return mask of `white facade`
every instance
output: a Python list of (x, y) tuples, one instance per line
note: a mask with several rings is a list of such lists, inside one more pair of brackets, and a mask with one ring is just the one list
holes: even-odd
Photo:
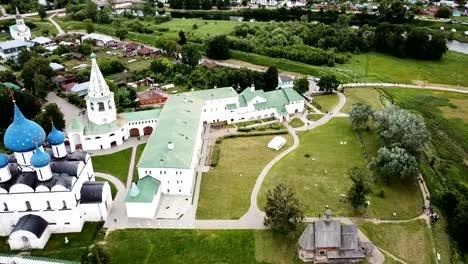
[(27, 249), (31, 248), (40, 249), (44, 248), (47, 242), (50, 237), (51, 233), (50, 229), (47, 227), (46, 229), (39, 238), (32, 233), (28, 231), (22, 231), (24, 230), (13, 232), (9, 237), (8, 241), (11, 250), (18, 250)]
[(161, 196), (161, 192), (159, 191), (158, 191), (152, 200), (151, 203), (138, 203), (134, 202), (130, 203), (126, 202), (126, 209), (127, 215), (128, 217), (137, 218), (145, 218), (150, 219), (154, 218), (160, 201)]
[(32, 45), (31, 43), (20, 40), (10, 40), (6, 41), (0, 42), (0, 56), (2, 59), (9, 60), (16, 60), (18, 56), (22, 49), (27, 49), (29, 50)]
[(13, 39), (18, 40), (25, 41), (29, 41), (31, 38), (31, 33), (30, 28), (26, 25), (24, 20), (20, 14), (19, 13), (18, 9), (16, 7), (16, 24), (11, 26), (10, 27), (10, 34)]

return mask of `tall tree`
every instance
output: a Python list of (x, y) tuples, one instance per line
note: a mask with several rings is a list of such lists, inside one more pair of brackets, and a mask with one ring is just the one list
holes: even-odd
[(38, 57), (34, 57), (31, 59), (26, 63), (25, 64), (21, 73), (21, 76), (23, 80), (24, 86), (27, 89), (34, 91), (34, 79), (36, 74), (38, 74), (42, 75), (47, 79), (51, 78), (53, 75), (53, 71), (51, 67), (49, 66), (49, 62), (47, 59)]
[(324, 74), (320, 79), (317, 84), (318, 85), (320, 90), (322, 91), (331, 92), (337, 89), (340, 84), (335, 75), (331, 74)]
[(202, 0), (201, 3), (201, 5), (202, 9), (207, 10), (213, 9), (212, 8), (212, 0)]
[(44, 75), (36, 73), (34, 76), (33, 81), (34, 86), (33, 87), (33, 92), (38, 98), (45, 99), (47, 92), (51, 90), (53, 86), (52, 82), (46, 77)]
[(22, 67), (33, 57), (33, 52), (27, 49), (22, 49), (18, 55), (17, 59), (17, 63)]
[(366, 205), (367, 195), (371, 193), (371, 188), (364, 169), (360, 168), (354, 167), (348, 173), (353, 183), (353, 184), (348, 193), (348, 197), (353, 208), (356, 209)]
[(265, 209), (265, 213), (266, 213), (264, 221), (265, 226), (275, 231), (283, 233), (287, 233), (296, 229), (297, 224), (303, 220), (304, 216), (301, 205), (295, 196), (294, 192), (288, 187), (283, 184), (279, 184), (273, 189), (267, 191), (267, 201)]
[(177, 50), (177, 43), (174, 39), (164, 38), (160, 38), (156, 41), (155, 45), (160, 48), (164, 50), (168, 55), (173, 56), (174, 54)]
[(55, 127), (59, 130), (64, 130), (65, 128), (65, 123), (64, 116), (60, 109), (59, 108), (56, 103), (52, 103), (47, 105), (46, 105), (43, 111), (36, 116), (34, 120), (40, 125), (44, 128), (44, 129), (48, 134), (51, 130), (51, 122), (53, 122)]
[(17, 81), (16, 76), (13, 72), (9, 70), (5, 70), (5, 71), (0, 72), (0, 81), (3, 82), (9, 82), (16, 83)]
[(95, 31), (95, 27), (93, 21), (90, 19), (87, 19), (83, 20), (83, 21), (86, 31), (88, 34), (93, 32)]
[(37, 9), (38, 15), (40, 16), (41, 20), (44, 20), (47, 16), (47, 14), (45, 8), (42, 4), (38, 4)]
[(451, 10), (447, 7), (443, 6), (439, 8), (436, 12), (434, 16), (438, 18), (450, 18), (451, 14)]
[(296, 90), (299, 94), (303, 94), (309, 91), (309, 83), (307, 79), (308, 78), (299, 78), (294, 80), (294, 90)]
[(270, 66), (264, 74), (264, 76), (263, 80), (265, 84), (264, 89), (266, 91), (270, 91), (275, 90), (278, 86), (278, 71), (276, 67), (274, 66)]
[(13, 92), (16, 103), (21, 110), (25, 117), (31, 119), (35, 117), (41, 110), (41, 105), (37, 97), (32, 94), (31, 92), (26, 90), (14, 92), (14, 91), (9, 89), (0, 89), (0, 113), (2, 113), (2, 118), (0, 118), (0, 129), (6, 129), (11, 123), (13, 119), (13, 104), (9, 93)]
[(349, 117), (351, 122), (354, 129), (359, 129), (367, 126), (370, 117), (372, 116), (373, 112), (370, 106), (366, 104), (361, 103), (357, 103), (352, 105), (352, 108), (349, 114)]
[(124, 40), (127, 36), (128, 35), (128, 31), (124, 28), (119, 28), (121, 29), (117, 29), (115, 35), (116, 33), (116, 35), (120, 40)]
[(403, 148), (395, 147), (390, 149), (383, 147), (379, 149), (377, 157), (372, 161), (371, 165), (374, 170), (388, 183), (390, 183), (392, 178), (397, 177), (401, 179), (416, 179), (418, 172), (418, 165), (416, 159), (412, 156)]
[(181, 9), (183, 8), (184, 0), (169, 0), (169, 4), (170, 8), (177, 9)]
[(206, 45), (207, 46), (206, 53), (209, 58), (216, 59), (228, 59), (229, 57), (229, 42), (226, 36), (227, 35), (219, 35), (211, 38), (207, 40)]
[(183, 31), (179, 31), (178, 36), (179, 34), (179, 37), (178, 44), (181, 45), (181, 46), (186, 44), (187, 42), (186, 35), (185, 37), (185, 32)]
[(181, 52), (182, 58), (182, 62), (187, 65), (194, 66), (198, 65), (199, 62), (202, 57), (202, 55), (201, 53), (195, 45), (191, 44), (187, 44), (182, 47)]
[(456, 211), (456, 216), (449, 221), (449, 231), (455, 241), (457, 241), (461, 249), (468, 249), (468, 235), (467, 237), (468, 231), (468, 201), (466, 200), (458, 204)]

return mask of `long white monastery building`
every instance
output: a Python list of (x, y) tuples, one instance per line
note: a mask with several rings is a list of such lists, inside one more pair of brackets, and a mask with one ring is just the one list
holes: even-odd
[[(70, 153), (65, 148), (65, 135), (53, 127), (51, 133), (46, 137), (44, 130), (36, 123), (25, 118), (15, 103), (14, 108), (14, 120), (5, 132), (4, 139), (5, 146), (15, 153), (9, 156), (0, 153), (0, 236), (9, 236), (8, 242), (11, 249), (44, 248), (51, 233), (80, 232), (85, 221), (105, 221), (112, 205), (112, 197), (109, 184), (105, 182), (96, 182), (91, 159), (88, 153), (80, 150)], [(51, 148), (44, 148), (47, 144)]]
[(137, 166), (140, 181), (133, 185), (127, 196), (126, 205), (128, 217), (138, 217), (153, 218), (159, 204), (159, 199), (165, 195), (178, 195), (190, 197), (193, 193), (195, 177), (202, 145), (203, 124), (221, 122), (232, 123), (274, 117), (282, 121), (288, 121), (291, 114), (304, 111), (304, 100), (294, 89), (284, 89), (267, 92), (250, 87), (239, 94), (231, 87), (226, 87), (171, 95), (160, 113), (158, 123), (144, 150)]

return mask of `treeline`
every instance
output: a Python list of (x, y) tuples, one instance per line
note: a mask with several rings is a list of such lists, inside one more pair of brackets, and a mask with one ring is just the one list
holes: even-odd
[[(7, 14), (15, 14), (16, 10), (15, 6), (16, 7), (17, 7), (20, 13), (24, 13), (35, 12), (40, 4), (36, 1), (32, 0), (0, 0), (0, 5), (1, 3), (4, 7)], [(64, 8), (67, 4), (77, 2), (82, 0), (54, 0), (52, 1), (47, 1), (48, 5), (47, 4), (46, 8), (56, 8), (56, 9), (60, 8)]]

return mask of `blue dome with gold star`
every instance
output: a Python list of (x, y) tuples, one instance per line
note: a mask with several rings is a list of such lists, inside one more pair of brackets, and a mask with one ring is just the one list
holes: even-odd
[(47, 137), (47, 141), (52, 145), (59, 145), (63, 143), (64, 143), (65, 139), (64, 133), (60, 131), (55, 128), (54, 124), (52, 124), (52, 128), (51, 131)]
[(2, 153), (0, 153), (0, 168), (3, 168), (7, 166), (9, 161), (9, 160), (8, 156)]
[(34, 150), (36, 148), (36, 144), (41, 146), (45, 140), (46, 135), (44, 129), (36, 123), (30, 120), (26, 119), (19, 109), (15, 103), (14, 105), (14, 118), (13, 122), (7, 129), (4, 135), (4, 143), (7, 148), (14, 152), (26, 152)]
[(34, 155), (31, 158), (31, 165), (32, 165), (37, 168), (40, 168), (45, 166), (48, 165), (51, 159), (51, 158), (49, 154), (43, 151), (37, 146), (36, 145), (36, 150)]

